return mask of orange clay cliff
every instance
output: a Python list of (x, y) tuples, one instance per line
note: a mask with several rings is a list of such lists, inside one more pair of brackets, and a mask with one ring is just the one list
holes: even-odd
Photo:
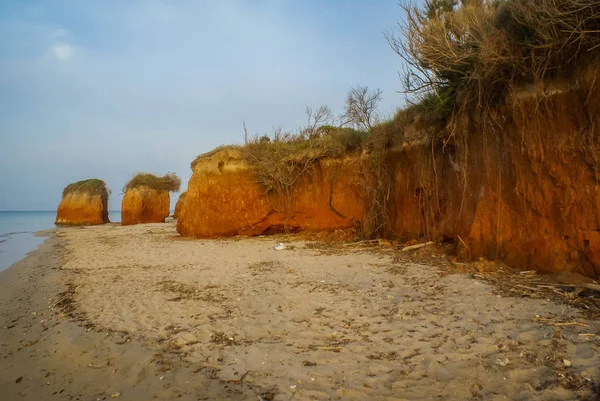
[(97, 179), (90, 179), (70, 184), (64, 189), (62, 199), (57, 210), (57, 215), (55, 223), (59, 225), (94, 225), (109, 223), (108, 212), (108, 200), (109, 194), (104, 182)]
[[(597, 145), (600, 122), (600, 93), (595, 82), (594, 68), (574, 74), (568, 82), (547, 82), (542, 86), (516, 88), (490, 113), (487, 121), (476, 121), (469, 116), (460, 116), (453, 127), (429, 125), (417, 114), (411, 119), (395, 126), (395, 140), (386, 145), (383, 163), (389, 177), (389, 185), (384, 192), (386, 219), (381, 236), (403, 240), (446, 240), (455, 242), (460, 254), (469, 259), (480, 257), (504, 261), (513, 267), (544, 272), (572, 271), (596, 278), (600, 273), (600, 155)], [(225, 148), (197, 159), (178, 218), (177, 229), (182, 236), (215, 237), (306, 230), (335, 230), (363, 225), (371, 194), (359, 184), (362, 166), (368, 163), (370, 150), (338, 157), (317, 159), (288, 193), (266, 191), (257, 184), (254, 167), (247, 163), (237, 148)], [(432, 137), (453, 130), (440, 146), (432, 146)]]

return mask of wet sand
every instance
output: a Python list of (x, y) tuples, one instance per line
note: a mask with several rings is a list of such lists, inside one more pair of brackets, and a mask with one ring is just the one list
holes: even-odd
[(183, 400), (430, 400), (439, 398), (449, 400), (550, 400), (597, 399), (594, 393), (600, 377), (600, 322), (589, 320), (575, 308), (546, 299), (517, 298), (498, 295), (490, 285), (468, 274), (446, 274), (443, 262), (436, 266), (412, 262), (393, 250), (372, 251), (349, 247), (335, 250), (316, 247), (298, 237), (285, 237), (286, 250), (274, 250), (280, 238), (273, 237), (218, 240), (180, 239), (171, 223), (121, 227), (114, 225), (60, 230), (27, 258), (0, 275), (0, 369), (0, 400), (178, 399)]

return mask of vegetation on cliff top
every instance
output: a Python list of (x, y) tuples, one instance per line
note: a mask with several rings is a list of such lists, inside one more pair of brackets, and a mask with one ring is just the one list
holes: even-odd
[(400, 24), (397, 30), (388, 34), (387, 39), (393, 50), (405, 61), (406, 67), (403, 73), (405, 91), (409, 94), (412, 101), (426, 107), (436, 115), (447, 117), (454, 113), (485, 110), (501, 102), (508, 91), (518, 85), (535, 83), (573, 73), (571, 69), (586, 58), (598, 59), (600, 48), (600, 2), (596, 0), (461, 0), (427, 0), (424, 7), (420, 8), (407, 1), (402, 6), (406, 15), (405, 23)]
[(258, 183), (267, 191), (288, 192), (298, 180), (312, 165), (317, 160), (328, 157), (334, 158), (342, 156), (352, 149), (359, 149), (368, 133), (348, 128), (335, 127), (328, 125), (318, 127), (318, 134), (308, 136), (303, 133), (291, 134), (276, 131), (272, 139), (266, 136), (249, 140), (241, 149), (243, 157), (248, 163), (256, 168), (255, 173)]
[[(454, 151), (461, 170), (466, 171), (466, 136), (471, 132), (482, 132), (461, 126), (470, 120), (481, 121), (492, 115), (491, 110), (502, 103), (509, 91), (523, 84), (534, 84), (570, 74), (573, 67), (597, 62), (600, 54), (600, 1), (591, 0), (426, 0), (423, 7), (407, 0), (401, 6), (406, 15), (405, 22), (386, 35), (391, 48), (404, 60), (403, 82), (410, 106), (398, 111), (395, 117), (384, 122), (377, 113), (382, 91), (371, 91), (365, 87), (356, 87), (349, 92), (345, 104), (345, 112), (335, 128), (329, 107), (323, 106), (316, 110), (307, 109), (308, 125), (297, 133), (284, 133), (278, 128), (273, 135), (248, 139), (246, 133), (244, 146), (233, 145), (255, 169), (257, 181), (267, 192), (274, 191), (290, 194), (292, 186), (319, 158), (344, 156), (349, 148), (369, 153), (368, 166), (357, 174), (367, 197), (363, 236), (371, 238), (380, 236), (387, 223), (387, 201), (390, 197), (391, 174), (385, 160), (394, 144), (404, 142), (407, 128), (419, 119), (425, 147), (429, 148), (431, 164), (440, 152)], [(222, 147), (200, 156), (192, 163), (192, 169), (198, 161), (219, 151)], [(456, 135), (463, 139), (452, 144), (450, 139)]]
[(161, 177), (147, 173), (137, 173), (123, 188), (123, 193), (130, 189), (138, 188), (144, 186), (159, 191), (178, 192), (181, 185), (181, 179), (174, 173), (170, 172)]
[(80, 181), (70, 184), (64, 188), (63, 193), (63, 197), (76, 192), (84, 194), (93, 195), (99, 195), (103, 199), (108, 199), (109, 195), (109, 190), (108, 190), (104, 181), (94, 178)]

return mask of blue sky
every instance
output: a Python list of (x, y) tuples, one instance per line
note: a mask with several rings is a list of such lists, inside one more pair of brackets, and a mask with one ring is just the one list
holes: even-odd
[(383, 32), (392, 29), (402, 16), (397, 0), (257, 0), (171, 1), (105, 0), (101, 1), (67, 0), (44, 1), (4, 0), (0, 4), (0, 198), (0, 210), (54, 210), (60, 201), (62, 189), (70, 182), (93, 177), (104, 179), (112, 191), (110, 210), (120, 210), (122, 185), (136, 172), (177, 173), (186, 185), (191, 173), (189, 165), (194, 157), (219, 145), (243, 141), (242, 118), (252, 135), (271, 131), (280, 124), (287, 130), (295, 130), (305, 122), (304, 107), (328, 104), (336, 115), (341, 113), (348, 88), (359, 85), (383, 89), (383, 111), (390, 114), (404, 102), (398, 72), (402, 63), (385, 42)]

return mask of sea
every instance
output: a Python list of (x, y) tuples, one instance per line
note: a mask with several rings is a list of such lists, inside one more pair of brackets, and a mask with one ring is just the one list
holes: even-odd
[[(29, 252), (33, 251), (45, 241), (46, 237), (39, 237), (34, 235), (35, 232), (56, 228), (54, 223), (56, 216), (56, 211), (0, 211), (0, 271), (8, 268), (26, 256)], [(121, 211), (114, 211), (109, 213), (109, 218), (111, 222), (120, 222), (121, 218)]]

